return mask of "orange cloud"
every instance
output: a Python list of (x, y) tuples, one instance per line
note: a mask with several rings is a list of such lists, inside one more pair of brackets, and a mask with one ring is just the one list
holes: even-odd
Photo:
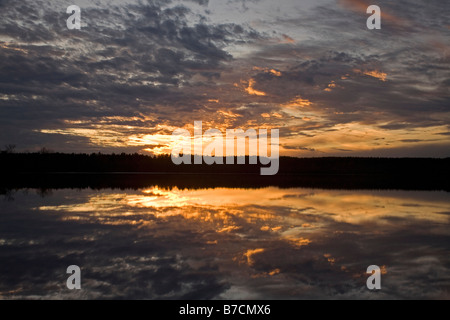
[(254, 263), (254, 261), (252, 257), (253, 255), (264, 252), (266, 250), (262, 248), (257, 248), (257, 249), (250, 250), (252, 249), (247, 250), (247, 252), (243, 254), (247, 259), (247, 261), (248, 265), (252, 266)]
[(254, 84), (255, 84), (255, 80), (254, 79), (250, 79), (248, 85), (247, 89), (246, 87), (245, 90), (246, 92), (251, 95), (262, 96), (266, 96), (266, 93), (261, 91), (259, 91), (253, 88)]
[(281, 271), (281, 270), (277, 268), (278, 269), (275, 269), (269, 272), (268, 274), (271, 276), (273, 276), (280, 273)]
[(265, 73), (269, 73), (278, 77), (282, 76), (282, 73), (279, 71), (272, 68), (273, 69), (268, 68), (264, 68), (255, 66), (254, 68), (253, 66), (253, 70), (260, 71), (264, 71)]
[(0, 48), (6, 49), (9, 50), (18, 51), (23, 53), (28, 54), (28, 51), (27, 50), (14, 47), (10, 47), (7, 43), (0, 43)]
[(227, 117), (231, 118), (235, 118), (242, 117), (242, 115), (235, 113), (231, 111), (221, 110), (220, 110), (217, 112)]
[(387, 73), (375, 70), (371, 70), (365, 71), (357, 69), (354, 69), (353, 71), (358, 74), (362, 74), (376, 78), (380, 80), (381, 81), (387, 81)]
[(324, 91), (331, 92), (332, 90), (333, 89), (337, 87), (336, 83), (333, 81), (328, 85), (328, 87), (324, 89)]
[(313, 103), (307, 99), (304, 99), (300, 97), (297, 98), (281, 106), (288, 108), (307, 107), (311, 105)]
[(312, 241), (306, 238), (300, 237), (299, 238), (293, 237), (287, 237), (286, 241), (287, 240), (293, 245), (297, 247), (300, 247), (309, 245), (311, 242)]
[(274, 69), (272, 69), (271, 68), (270, 73), (278, 77), (282, 76), (282, 73)]
[(374, 70), (375, 71), (368, 71), (364, 73), (364, 74), (378, 79), (385, 82), (387, 77), (387, 74), (385, 73)]

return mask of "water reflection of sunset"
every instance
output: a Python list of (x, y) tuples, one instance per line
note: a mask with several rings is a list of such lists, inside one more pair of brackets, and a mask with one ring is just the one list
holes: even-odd
[[(446, 192), (366, 191), (306, 189), (300, 188), (283, 189), (275, 187), (256, 189), (213, 188), (209, 189), (167, 189), (156, 186), (142, 190), (55, 190), (51, 196), (29, 200), (29, 213), (15, 211), (15, 215), (0, 215), (2, 226), (9, 226), (11, 217), (33, 224), (32, 233), (18, 238), (5, 236), (0, 241), (0, 250), (12, 246), (30, 246), (30, 256), (51, 254), (71, 261), (75, 258), (90, 274), (85, 275), (85, 294), (90, 297), (134, 296), (152, 298), (166, 298), (183, 297), (196, 287), (209, 293), (201, 297), (230, 299), (259, 298), (370, 297), (365, 287), (365, 269), (374, 263), (382, 267), (384, 286), (390, 288), (378, 294), (377, 298), (396, 297), (406, 290), (414, 297), (446, 297), (444, 288), (450, 281), (448, 274), (450, 245), (448, 229), (450, 200)], [(103, 270), (112, 277), (103, 276), (106, 288), (121, 288), (116, 292), (98, 291), (98, 275), (96, 270)], [(27, 296), (23, 285), (16, 295)], [(3, 290), (0, 283), (0, 297), (12, 289)], [(113, 268), (123, 279), (112, 276)], [(51, 235), (46, 232), (47, 228), (53, 228)]]
[[(397, 191), (393, 197), (392, 192), (380, 191), (358, 191), (303, 189), (304, 188), (282, 189), (275, 187), (270, 187), (258, 189), (235, 189), (225, 188), (203, 189), (164, 189), (157, 186), (135, 193), (112, 193), (93, 195), (88, 198), (86, 203), (81, 203), (70, 205), (40, 207), (41, 210), (49, 210), (79, 212), (88, 211), (105, 212), (128, 207), (168, 209), (174, 210), (172, 214), (165, 212), (162, 216), (182, 214), (185, 218), (195, 218), (199, 216), (174, 209), (179, 208), (195, 207), (216, 209), (230, 209), (230, 215), (242, 215), (250, 221), (255, 216), (232, 210), (248, 206), (252, 206), (268, 208), (273, 207), (283, 207), (289, 211), (289, 215), (283, 218), (289, 219), (297, 217), (302, 214), (326, 214), (332, 216), (334, 220), (349, 223), (359, 223), (383, 216), (396, 216), (416, 218), (424, 218), (423, 206), (430, 208), (433, 212), (427, 212), (426, 219), (438, 222), (446, 222), (446, 217), (435, 212), (446, 210), (448, 203), (447, 198), (436, 199), (427, 197), (425, 192), (405, 192)], [(274, 214), (262, 213), (271, 210), (266, 209), (259, 212), (257, 216), (260, 220), (269, 220), (277, 218)], [(263, 226), (261, 230), (275, 230), (278, 226)]]
[[(353, 192), (332, 190), (296, 189), (283, 189), (272, 187), (257, 189), (232, 189), (224, 188), (191, 190), (174, 188), (170, 190), (156, 186), (134, 193), (106, 193), (90, 196), (85, 203), (57, 206), (43, 206), (40, 210), (72, 212), (76, 216), (64, 216), (66, 220), (94, 220), (107, 224), (124, 224), (148, 226), (155, 222), (146, 217), (147, 213), (159, 221), (180, 217), (194, 222), (196, 226), (208, 235), (204, 242), (208, 244), (215, 244), (225, 234), (250, 236), (246, 228), (255, 228), (259, 236), (274, 238), (283, 241), (286, 245), (298, 248), (309, 245), (323, 234), (330, 222), (359, 225), (364, 224), (379, 228), (376, 232), (384, 232), (390, 229), (394, 218), (424, 219), (436, 223), (447, 223), (448, 216), (438, 213), (445, 211), (448, 206), (448, 200), (437, 201), (413, 196), (424, 194), (419, 192), (405, 192), (401, 198), (386, 192), (360, 191)], [(251, 255), (265, 250), (261, 248), (247, 250), (246, 256), (250, 265)], [(142, 213), (135, 220), (136, 210)], [(428, 210), (424, 215), (424, 206)]]

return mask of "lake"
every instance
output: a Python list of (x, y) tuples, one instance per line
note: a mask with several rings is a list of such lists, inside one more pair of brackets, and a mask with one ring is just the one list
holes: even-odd
[[(137, 189), (20, 189), (4, 191), (0, 198), (0, 299), (424, 299), (450, 299), (450, 193), (441, 191), (347, 190), (278, 187), (248, 188), (215, 187), (209, 188), (183, 188), (154, 185)], [(370, 290), (366, 287), (367, 269), (371, 264), (381, 267), (381, 290)], [(81, 290), (68, 290), (66, 268), (74, 264), (81, 268)]]

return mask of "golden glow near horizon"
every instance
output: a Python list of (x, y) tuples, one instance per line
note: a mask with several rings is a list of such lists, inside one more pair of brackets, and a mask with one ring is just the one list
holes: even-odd
[[(220, 100), (212, 97), (207, 101), (218, 106), (215, 112), (207, 115), (203, 122), (203, 130), (218, 129), (225, 135), (226, 130), (235, 128), (250, 129), (280, 129), (280, 156), (322, 156), (335, 155), (346, 156), (399, 148), (415, 147), (428, 144), (441, 145), (448, 144), (448, 138), (441, 133), (449, 131), (445, 125), (423, 128), (410, 128), (405, 123), (405, 128), (393, 129), (384, 129), (383, 126), (391, 126), (394, 121), (386, 121), (383, 113), (375, 114), (372, 121), (365, 120), (349, 122), (338, 120), (352, 115), (366, 119), (368, 117), (357, 110), (347, 113), (341, 111), (337, 112), (318, 102), (310, 100), (299, 95), (286, 103), (279, 103), (277, 107), (271, 107), (272, 111), (261, 113), (251, 120), (239, 112), (239, 108), (231, 109)], [(146, 123), (154, 123), (158, 121), (156, 116), (142, 115), (129, 117), (116, 116), (97, 119), (65, 120), (66, 129), (42, 129), (37, 131), (45, 134), (66, 135), (86, 138), (92, 146), (118, 148), (139, 147), (139, 152), (157, 155), (168, 155), (180, 143), (192, 144), (192, 140), (184, 142), (183, 137), (175, 137), (171, 134), (177, 127), (165, 124), (147, 127)], [(367, 70), (353, 69), (354, 75), (365, 75), (386, 83), (388, 77), (387, 73), (373, 69)], [(256, 81), (253, 77), (247, 82), (243, 82), (245, 91), (249, 96), (264, 97), (268, 93), (254, 88)], [(284, 74), (274, 68), (253, 67), (254, 71), (263, 72), (280, 78)], [(344, 84), (332, 81), (324, 88), (319, 89), (329, 92), (342, 90)], [(193, 121), (180, 127), (193, 132)], [(330, 124), (330, 113), (335, 115), (336, 124)], [(346, 74), (341, 77), (342, 81), (348, 79), (353, 75)], [(203, 136), (203, 148), (208, 144), (208, 140)], [(3, 95), (0, 99), (12, 99), (11, 96)], [(144, 133), (146, 127), (150, 133)]]
[[(334, 125), (324, 130), (319, 124), (323, 118), (319, 113), (307, 110), (303, 112), (297, 108), (307, 107), (312, 103), (306, 100), (300, 99), (284, 106), (283, 113), (261, 113), (261, 118), (269, 120), (274, 119), (282, 120), (289, 116), (284, 125), (285, 130), (291, 131), (290, 135), (280, 137), (280, 154), (291, 156), (324, 156), (329, 153), (341, 153), (345, 155), (349, 152), (373, 151), (379, 149), (388, 149), (403, 146), (407, 147), (414, 143), (414, 145), (425, 145), (431, 142), (437, 145), (448, 143), (446, 136), (439, 134), (447, 131), (446, 126), (440, 126), (417, 129), (408, 129), (384, 130), (379, 126), (391, 124), (390, 122), (370, 124), (355, 122)], [(38, 131), (47, 134), (69, 135), (88, 138), (91, 144), (101, 147), (142, 147), (141, 151), (157, 155), (170, 154), (173, 148), (180, 143), (183, 137), (175, 137), (170, 134), (163, 133), (145, 134), (128, 134), (125, 130), (132, 130), (133, 126), (128, 128), (118, 125), (106, 125), (93, 128), (42, 129)], [(166, 132), (174, 127), (165, 127), (156, 130)], [(239, 116), (222, 111), (230, 118)], [(278, 127), (272, 124), (264, 127), (270, 129)], [(204, 138), (204, 147), (208, 146), (208, 140)], [(223, 134), (225, 139), (226, 129), (220, 129)], [(204, 131), (211, 129), (205, 125)], [(192, 144), (191, 139), (184, 143)], [(304, 151), (308, 149), (318, 152)]]

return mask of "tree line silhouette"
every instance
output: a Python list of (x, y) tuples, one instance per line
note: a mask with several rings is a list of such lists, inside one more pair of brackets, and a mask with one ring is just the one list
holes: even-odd
[[(179, 165), (173, 164), (170, 155), (151, 156), (139, 154), (103, 154), (99, 153), (85, 154), (72, 154), (48, 152), (24, 153), (1, 152), (0, 157), (0, 171), (4, 173), (113, 173), (121, 172), (134, 173), (206, 173), (210, 174), (239, 173), (256, 174), (260, 173), (261, 164), (249, 164), (249, 157), (245, 157), (245, 164), (238, 164), (236, 156), (234, 160), (236, 164), (232, 165), (223, 164)], [(279, 174), (338, 175), (359, 175), (363, 174), (378, 175), (403, 175), (420, 176), (424, 175), (435, 176), (444, 176), (450, 174), (450, 158), (439, 159), (433, 158), (364, 158), (348, 157), (306, 158), (280, 157)]]
[(268, 186), (325, 188), (340, 189), (393, 189), (416, 190), (443, 190), (450, 191), (450, 158), (441, 159), (429, 158), (356, 158), (352, 157), (340, 158), (306, 158), (280, 157), (279, 173), (274, 176), (260, 176), (261, 164), (250, 165), (248, 156), (244, 165), (178, 165), (173, 164), (170, 155), (150, 156), (139, 154), (103, 154), (99, 153), (87, 154), (64, 154), (42, 150), (36, 153), (0, 152), (0, 170), (2, 177), (0, 181), (0, 194), (6, 190), (24, 188), (130, 188), (138, 189), (156, 185), (169, 188), (206, 188), (219, 187), (242, 188), (256, 188)]

